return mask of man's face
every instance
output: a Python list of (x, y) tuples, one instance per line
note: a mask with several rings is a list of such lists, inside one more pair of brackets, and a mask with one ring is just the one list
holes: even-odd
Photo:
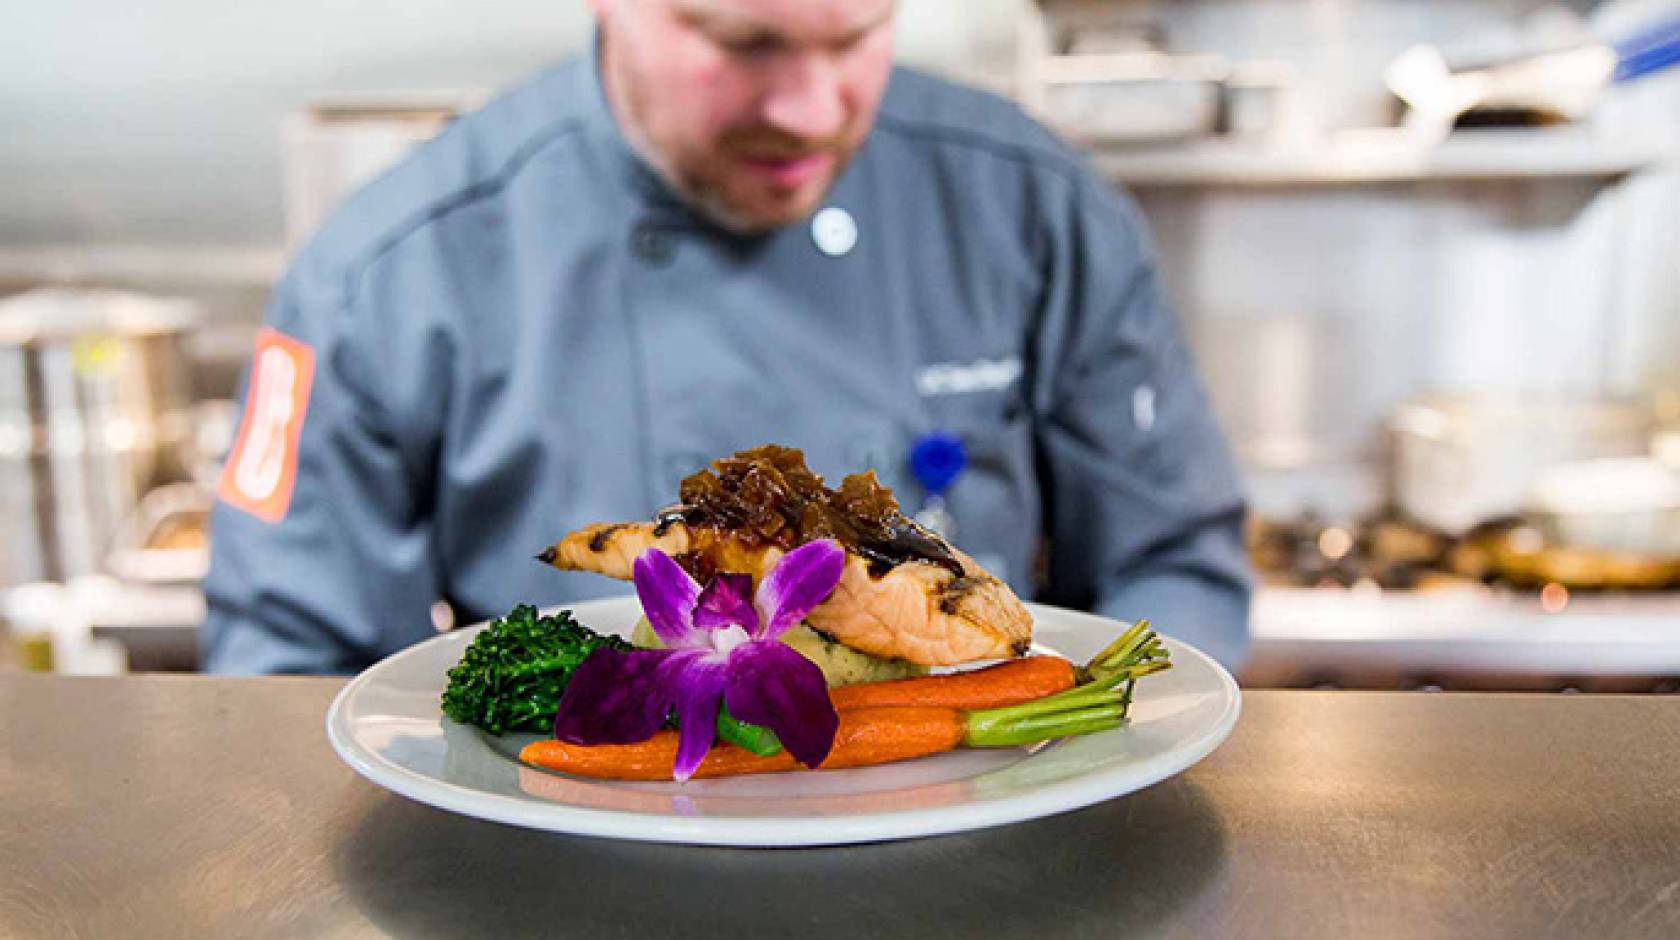
[(687, 201), (733, 230), (760, 231), (801, 219), (816, 209), (869, 130), (891, 69), (891, 0), (591, 0), (601, 24), (603, 79), (616, 116), (634, 145)]

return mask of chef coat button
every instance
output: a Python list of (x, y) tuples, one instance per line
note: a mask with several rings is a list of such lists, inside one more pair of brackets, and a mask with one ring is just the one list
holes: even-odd
[(858, 240), (858, 228), (851, 214), (839, 207), (827, 207), (817, 212), (812, 221), (812, 236), (818, 250), (831, 257), (841, 257), (850, 252)]
[(637, 256), (651, 264), (664, 265), (670, 261), (674, 252), (673, 238), (670, 234), (652, 222), (642, 222), (634, 228), (631, 238), (631, 249)]
[(1132, 398), (1132, 407), (1134, 423), (1138, 430), (1145, 432), (1150, 431), (1155, 425), (1157, 416), (1156, 403), (1156, 391), (1149, 385), (1140, 385), (1134, 391)]

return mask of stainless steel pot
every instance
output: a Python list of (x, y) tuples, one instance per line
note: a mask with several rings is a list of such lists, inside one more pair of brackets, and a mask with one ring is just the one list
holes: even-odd
[(189, 439), (187, 358), (183, 342), (197, 315), (189, 303), (116, 292), (41, 290), (0, 300), (0, 510), (7, 524), (0, 550), (0, 584), (62, 579), (98, 570), (117, 530), (147, 490), (183, 474), (183, 444)]
[(1423, 398), (1400, 407), (1390, 424), (1393, 435), (1393, 484), (1396, 504), (1408, 517), (1451, 535), (1461, 535), (1482, 522), (1520, 514), (1535, 480), (1549, 467), (1592, 458), (1639, 456), (1648, 452), (1656, 418), (1650, 410), (1630, 402), (1482, 396)]

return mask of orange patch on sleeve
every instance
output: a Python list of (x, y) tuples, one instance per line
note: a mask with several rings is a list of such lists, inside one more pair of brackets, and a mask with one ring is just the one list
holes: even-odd
[(299, 438), (307, 410), (316, 357), (311, 346), (266, 327), (258, 335), (242, 422), (238, 437), (222, 469), (217, 495), (225, 502), (270, 523), (281, 521), (287, 514), (296, 480)]

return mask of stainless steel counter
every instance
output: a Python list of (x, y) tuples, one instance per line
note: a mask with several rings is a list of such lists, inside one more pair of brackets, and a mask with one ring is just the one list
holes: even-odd
[(844, 849), (772, 851), (694, 849), (558, 837), (455, 817), (380, 791), (337, 762), (324, 739), (323, 714), (340, 680), (173, 677), (103, 679), (0, 676), (0, 937), (419, 936), (750, 937), (799, 933), (806, 937), (1544, 937), (1680, 935), (1680, 698), (1297, 692), (1250, 692), (1240, 726), (1225, 746), (1187, 774), (1136, 795), (1060, 817), (964, 835)]

